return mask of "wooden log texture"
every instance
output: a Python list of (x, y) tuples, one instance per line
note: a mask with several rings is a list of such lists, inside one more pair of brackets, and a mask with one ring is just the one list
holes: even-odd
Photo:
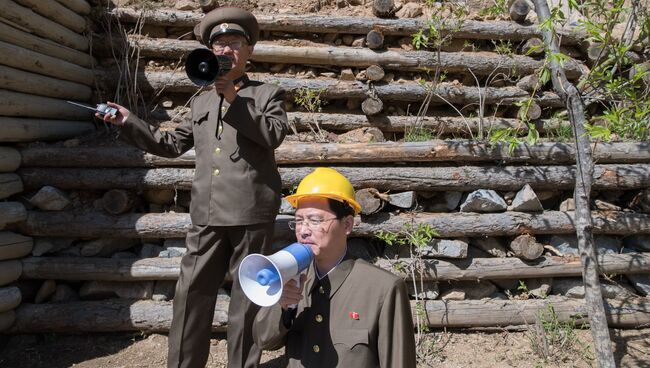
[(27, 213), (25, 206), (19, 202), (0, 202), (0, 229), (3, 229), (7, 224), (11, 224), (23, 221), (26, 219)]
[(4, 23), (0, 21), (0, 40), (21, 47), (46, 55), (88, 68), (92, 67), (94, 63), (93, 57), (88, 54), (60, 44), (54, 41), (43, 38), (33, 34), (27, 33)]
[(4, 287), (0, 288), (0, 313), (8, 311), (13, 309), (17, 307), (20, 303), (22, 299), (22, 296), (19, 288), (14, 286), (9, 287)]
[(27, 93), (23, 93), (0, 89), (0, 115), (6, 116), (71, 120), (86, 120), (91, 121), (93, 115), (92, 111), (68, 103), (64, 100), (49, 97), (39, 96)]
[[(355, 237), (372, 237), (381, 230), (398, 232), (407, 224), (427, 224), (438, 231), (441, 237), (515, 236), (522, 233), (541, 234), (567, 234), (575, 232), (573, 212), (548, 211), (538, 214), (511, 212), (492, 214), (464, 213), (421, 213), (414, 216), (383, 213), (372, 216), (364, 217), (362, 222), (358, 217), (351, 235)], [(77, 212), (69, 211), (53, 213), (34, 211), (29, 211), (25, 220), (19, 223), (18, 227), (23, 234), (31, 236), (71, 237), (84, 238), (114, 237), (137, 238), (183, 238), (191, 224), (189, 213), (154, 213), (148, 214), (136, 213), (114, 216), (96, 212)], [(594, 219), (594, 233), (601, 234), (626, 235), (631, 233), (640, 234), (650, 233), (650, 214), (607, 211), (601, 212), (593, 211), (592, 215)], [(293, 217), (277, 216), (275, 226), (275, 238), (292, 238), (293, 232), (288, 229), (287, 221)], [(70, 224), (76, 225), (73, 229)]]
[(364, 114), (372, 116), (372, 115), (376, 115), (380, 113), (383, 109), (383, 103), (380, 98), (372, 97), (368, 97), (362, 102), (361, 107)]
[(23, 186), (22, 181), (19, 176), (13, 173), (0, 173), (0, 199), (4, 199), (14, 194), (21, 193), (23, 190)]
[[(274, 152), (277, 163), (290, 165), (312, 163), (339, 164), (343, 163), (400, 162), (456, 162), (466, 164), (470, 162), (500, 161), (505, 163), (548, 164), (573, 164), (575, 158), (573, 145), (565, 143), (541, 143), (533, 145), (523, 144), (509, 154), (507, 145), (501, 144), (490, 145), (469, 141), (453, 141), (434, 140), (425, 142), (398, 143), (394, 142), (341, 144), (337, 143), (284, 143)], [(17, 166), (22, 156), (22, 167), (78, 167), (82, 168), (103, 167), (194, 167), (197, 153), (192, 149), (178, 158), (169, 158), (153, 155), (134, 147), (78, 147), (62, 149), (57, 147), (42, 146), (21, 149), (20, 154), (8, 153), (13, 155), (8, 164), (9, 168)], [(599, 143), (593, 151), (594, 160), (604, 164), (613, 163), (625, 164), (650, 162), (650, 144), (625, 142), (623, 143)], [(4, 155), (0, 149), (0, 158)]]
[[(358, 114), (332, 113), (318, 113), (288, 112), (288, 120), (295, 125), (298, 131), (311, 131), (308, 124), (314, 124), (313, 121), (317, 121), (322, 128), (331, 131), (347, 131), (364, 127), (376, 127), (385, 132), (395, 132), (403, 133), (407, 127), (413, 127), (417, 118), (413, 116), (389, 116), (383, 115), (375, 117), (371, 117)], [(528, 131), (527, 125), (516, 119), (489, 117), (481, 118), (470, 118), (439, 116), (423, 116), (418, 123), (425, 129), (430, 129), (434, 132), (445, 135), (458, 135), (471, 136), (479, 131), (479, 125), (483, 124), (483, 130), (507, 129), (511, 128), (525, 135)], [(540, 133), (556, 130), (561, 127), (568, 127), (568, 121), (552, 120), (546, 119), (534, 124)], [(161, 120), (170, 120), (174, 122), (181, 122), (183, 115), (156, 108), (150, 118)]]
[(89, 48), (89, 43), (87, 38), (47, 18), (35, 13), (30, 9), (19, 5), (10, 0), (0, 0), (0, 14), (6, 19), (27, 29), (37, 35), (43, 37), (72, 48), (82, 51), (87, 51)]
[[(528, 56), (516, 55), (506, 56), (495, 53), (455, 52), (403, 51), (390, 50), (378, 52), (365, 48), (335, 47), (286, 46), (263, 42), (255, 44), (255, 51), (251, 60), (255, 62), (296, 64), (350, 66), (364, 69), (373, 65), (393, 70), (410, 71), (427, 71), (438, 67), (449, 73), (467, 73), (468, 69), (477, 75), (487, 75), (498, 72), (513, 75), (530, 75), (543, 66), (543, 61), (536, 60)], [(129, 41), (133, 48), (137, 48), (143, 57), (165, 58), (177, 60), (202, 45), (197, 41), (189, 41), (140, 37), (130, 37)], [(567, 74), (571, 78), (579, 78), (583, 73), (579, 62), (572, 60), (565, 63)]]
[[(489, 188), (496, 190), (519, 190), (525, 182), (536, 190), (548, 190), (569, 189), (573, 187), (575, 178), (575, 166), (462, 166), (460, 167), (337, 167), (337, 170), (347, 177), (356, 188), (375, 188), (381, 191), (391, 190), (440, 191), (465, 191)], [(147, 189), (159, 188), (190, 190), (194, 175), (194, 169), (184, 168), (161, 168), (153, 169), (133, 168), (115, 169), (57, 168), (26, 168), (17, 170), (26, 189), (36, 189), (48, 184), (61, 189)], [(650, 186), (650, 164), (608, 164), (596, 166), (594, 174), (594, 189), (637, 189)], [(314, 167), (281, 167), (280, 171), (284, 188), (290, 188), (299, 184), (302, 179), (312, 171)]]
[(530, 6), (526, 0), (513, 0), (509, 8), (509, 13), (510, 17), (513, 21), (520, 22), (524, 22), (527, 16), (530, 11)]
[(393, 15), (394, 7), (394, 0), (373, 0), (373, 4), (372, 9), (375, 16), (383, 18), (389, 17)]
[[(427, 19), (380, 19), (373, 17), (338, 16), (272, 14), (255, 14), (262, 31), (268, 31), (312, 33), (366, 34), (373, 28), (380, 28), (385, 35), (398, 36), (410, 36), (422, 29), (428, 29)], [(449, 21), (440, 26), (438, 30), (442, 37), (449, 35), (459, 39), (482, 39), (487, 40), (498, 39), (520, 41), (536, 36), (541, 38), (541, 31), (537, 25), (522, 25), (507, 21), (477, 21), (465, 19), (461, 22)], [(143, 12), (130, 8), (116, 8), (109, 13), (124, 23), (135, 23), (144, 20), (145, 24), (161, 26), (171, 26), (192, 28), (202, 19), (202, 14), (186, 11), (160, 10)], [(577, 28), (559, 27), (555, 30), (561, 38), (564, 45), (577, 45), (586, 37), (586, 33)]]
[[(32, 304), (23, 304), (16, 311), (16, 320), (9, 333), (24, 333), (28, 331), (73, 332), (104, 332), (129, 331), (167, 332), (171, 326), (172, 312), (172, 302), (158, 302), (146, 300), (138, 301), (119, 299), (111, 299), (113, 300), (60, 303)], [(224, 332), (227, 324), (228, 301), (218, 300), (216, 306), (211, 329), (215, 332)]]
[(0, 146), (0, 172), (12, 172), (16, 170), (20, 166), (21, 162), (21, 157), (20, 152), (16, 149), (12, 147)]
[(81, 101), (89, 101), (92, 95), (92, 91), (90, 87), (82, 84), (63, 80), (34, 73), (27, 72), (13, 68), (0, 65), (0, 83), (4, 89), (19, 92), (27, 93), (36, 95)]
[(127, 191), (119, 189), (111, 189), (104, 194), (102, 198), (102, 206), (106, 212), (115, 215), (127, 212), (132, 208), (135, 202), (135, 196), (131, 193)]
[(91, 7), (89, 3), (85, 0), (55, 0), (58, 2), (79, 14), (84, 15), (89, 15), (91, 11)]
[(94, 74), (92, 70), (75, 64), (30, 50), (8, 43), (0, 41), (0, 64), (19, 69), (39, 74), (79, 83), (90, 86), (94, 84)]
[[(112, 300), (64, 303), (24, 304), (17, 308), (15, 322), (9, 332), (13, 334), (60, 332), (107, 332), (126, 331), (167, 332), (171, 326), (172, 302), (140, 301), (114, 299)], [(424, 308), (426, 315), (426, 322), (430, 328), (491, 327), (519, 326), (534, 323), (536, 316), (547, 311), (551, 305), (556, 313), (558, 321), (575, 321), (579, 324), (586, 322), (587, 312), (583, 300), (558, 297), (551, 297), (546, 299), (536, 300), (506, 300), (426, 301)], [(650, 303), (640, 299), (632, 301), (606, 300), (606, 307), (610, 326), (621, 328), (633, 328), (647, 325), (650, 321)], [(227, 325), (228, 302), (218, 300), (216, 305), (212, 323), (212, 332), (225, 332)], [(411, 302), (411, 306), (415, 311), (415, 302)]]
[[(44, 280), (50, 279), (76, 281), (92, 280), (111, 281), (124, 281), (177, 280), (180, 272), (180, 257), (166, 258), (124, 259), (65, 257), (30, 257), (22, 259), (22, 278)], [(501, 258), (476, 258), (457, 260), (425, 259), (423, 264), (425, 272), (416, 280), (431, 281), (441, 281), (456, 280), (460, 281), (499, 280), (522, 278), (557, 277), (573, 277), (581, 275), (580, 262), (578, 258), (546, 256), (533, 261), (526, 261), (515, 257)], [(600, 270), (603, 274), (637, 274), (650, 272), (650, 254), (644, 253), (627, 253), (598, 255)], [(412, 279), (409, 268), (415, 261), (408, 258), (402, 258), (398, 260), (390, 260), (379, 258), (374, 264), (405, 279)], [(397, 267), (398, 263), (405, 268)]]
[(22, 118), (0, 117), (0, 125), (2, 128), (2, 133), (0, 136), (0, 142), (29, 142), (39, 140), (56, 140), (68, 138), (81, 135), (92, 132), (96, 129), (92, 123), (85, 121), (78, 121), (56, 120), (38, 119)]
[(82, 33), (86, 30), (87, 24), (86, 19), (80, 15), (59, 3), (55, 1), (29, 0), (14, 0), (19, 4), (31, 9), (35, 12), (66, 27), (71, 30), (77, 33)]
[(384, 36), (382, 32), (378, 30), (373, 29), (368, 32), (366, 36), (366, 46), (370, 49), (375, 50), (382, 49), (384, 45)]
[[(487, 104), (513, 105), (531, 97), (529, 93), (516, 87), (481, 87), (480, 91), (476, 87), (457, 85), (450, 83), (440, 83), (433, 90), (432, 105), (477, 103), (482, 99)], [(317, 91), (321, 91), (320, 96), (324, 99), (364, 99), (371, 93), (367, 84), (356, 81), (325, 80), (286, 78), (258, 74), (250, 75), (251, 79), (280, 86), (288, 92), (289, 99), (299, 90), (309, 89)], [(137, 76), (138, 82), (144, 91), (149, 93), (163, 89), (168, 93), (183, 93), (194, 94), (198, 88), (187, 77), (185, 73), (161, 71), (145, 71)], [(387, 101), (422, 102), (430, 90), (416, 82), (407, 83), (378, 85), (373, 87), (380, 99)], [(555, 93), (543, 92), (534, 99), (541, 107), (564, 107), (563, 103)], [(114, 86), (117, 80), (115, 72), (100, 72), (100, 76), (107, 86)]]

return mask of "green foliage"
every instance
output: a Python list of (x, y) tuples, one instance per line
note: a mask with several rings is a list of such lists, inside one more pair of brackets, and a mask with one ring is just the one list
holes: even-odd
[(511, 42), (507, 41), (500, 40), (498, 41), (492, 41), (494, 45), (494, 50), (497, 54), (510, 57), (513, 57), (515, 53), (514, 52), (514, 48)]
[(404, 142), (420, 142), (432, 140), (434, 136), (434, 132), (430, 129), (425, 127), (419, 126), (407, 126), (405, 130)]
[(307, 111), (311, 113), (320, 112), (322, 111), (322, 102), (320, 98), (321, 93), (324, 92), (324, 89), (319, 90), (315, 90), (306, 88), (301, 88), (296, 91), (296, 95), (294, 96), (294, 100), (297, 105), (303, 108)]
[(479, 13), (480, 16), (487, 16), (496, 17), (508, 14), (508, 5), (507, 0), (493, 0), (494, 5), (480, 10)]
[(411, 223), (407, 223), (400, 231), (394, 232), (381, 230), (374, 236), (383, 241), (389, 246), (412, 246), (418, 249), (423, 247), (430, 243), (435, 237), (439, 236), (439, 234), (431, 225), (422, 223), (415, 225)]
[(548, 304), (546, 311), (540, 311), (538, 314), (535, 333), (529, 333), (528, 337), (535, 352), (543, 361), (543, 363), (554, 362), (563, 362), (569, 359), (573, 361), (577, 356), (589, 364), (594, 359), (590, 351), (589, 346), (582, 343), (575, 332), (576, 328), (576, 320), (585, 317), (581, 315), (572, 316), (566, 321), (561, 321), (552, 304)]

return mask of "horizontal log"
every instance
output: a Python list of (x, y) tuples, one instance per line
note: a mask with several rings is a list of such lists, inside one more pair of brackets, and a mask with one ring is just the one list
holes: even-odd
[(66, 27), (71, 30), (77, 33), (85, 32), (87, 25), (86, 19), (80, 15), (59, 3), (55, 1), (29, 0), (13, 0), (18, 3), (33, 10), (35, 12)]
[(89, 15), (91, 11), (91, 7), (89, 3), (85, 0), (55, 0), (60, 3), (79, 14), (84, 15)]
[(16, 149), (12, 147), (4, 146), (0, 146), (0, 172), (12, 172), (16, 170), (20, 166), (21, 162), (21, 156), (20, 152)]
[[(177, 280), (180, 270), (180, 257), (171, 258), (122, 259), (67, 257), (30, 257), (22, 259), (22, 274), (20, 278), (45, 280), (50, 279), (76, 281), (92, 280), (111, 281)], [(477, 258), (457, 260), (423, 259), (424, 272), (420, 278), (419, 274), (416, 279), (426, 281), (442, 281), (455, 280), (472, 281), (494, 279), (507, 279), (553, 277), (572, 277), (581, 275), (581, 266), (579, 258), (569, 258), (546, 256), (533, 261), (525, 261), (515, 257), (501, 258)], [(600, 272), (604, 274), (633, 274), (650, 272), (650, 254), (642, 253), (598, 255)], [(406, 258), (395, 260), (379, 259), (374, 264), (405, 279), (411, 279), (410, 265), (416, 261)]]
[[(538, 214), (531, 213), (509, 212), (494, 214), (462, 213), (421, 213), (414, 215), (381, 213), (361, 219), (357, 218), (351, 236), (360, 237), (374, 237), (380, 230), (396, 232), (400, 231), (408, 224), (427, 224), (438, 231), (440, 237), (505, 236), (519, 235), (523, 233), (536, 234), (566, 234), (575, 233), (573, 212), (546, 211)], [(26, 220), (20, 223), (18, 227), (23, 234), (31, 236), (43, 236), (89, 238), (110, 237), (141, 238), (183, 238), (191, 224), (190, 215), (183, 213), (156, 213), (148, 214), (134, 213), (117, 216), (112, 216), (97, 212), (79, 212), (67, 211), (54, 213), (29, 211)], [(622, 235), (650, 233), (650, 214), (607, 211), (603, 212), (593, 211), (594, 233)], [(288, 229), (287, 221), (292, 217), (277, 217), (275, 227), (275, 237), (291, 238), (294, 233)]]
[(30, 254), (33, 248), (34, 243), (33, 238), (24, 236), (23, 235), (7, 231), (0, 231), (0, 260), (17, 259), (22, 258)]
[[(361, 114), (333, 113), (316, 113), (288, 112), (288, 121), (295, 125), (298, 131), (310, 131), (310, 127), (317, 122), (322, 129), (329, 131), (347, 131), (364, 127), (376, 127), (384, 132), (393, 133), (404, 133), (406, 129), (413, 126), (416, 122), (416, 116), (365, 116)], [(440, 116), (423, 116), (416, 123), (423, 127), (441, 135), (468, 136), (473, 137), (479, 130), (481, 123), (484, 131), (512, 128), (524, 136), (528, 131), (528, 125), (517, 119), (489, 117), (481, 118), (471, 118)], [(568, 121), (542, 120), (535, 123), (536, 129), (541, 133), (557, 130), (562, 127), (568, 127)], [(166, 120), (179, 123), (184, 115), (164, 110), (157, 109), (149, 116), (153, 119)]]
[(92, 91), (90, 87), (85, 85), (42, 75), (28, 72), (6, 66), (0, 65), (0, 83), (4, 89), (14, 91), (32, 94), (42, 96), (81, 101), (89, 101), (92, 96)]
[(23, 192), (23, 186), (22, 181), (19, 176), (13, 173), (0, 173), (0, 199), (4, 199), (12, 195)]
[(87, 38), (47, 18), (35, 13), (30, 9), (19, 5), (10, 0), (0, 0), (0, 13), (2, 17), (27, 29), (37, 35), (43, 37), (72, 48), (82, 51), (87, 51), (89, 48), (89, 43)]
[[(529, 93), (517, 87), (483, 87), (479, 88), (448, 83), (440, 83), (433, 90), (432, 103), (437, 105), (450, 103), (455, 104), (461, 104), (478, 103), (482, 99), (485, 104), (513, 105), (530, 97)], [(353, 98), (364, 99), (372, 93), (369, 89), (368, 85), (358, 81), (348, 81), (309, 79), (285, 78), (259, 74), (250, 74), (251, 79), (277, 85), (287, 90), (289, 98), (299, 90), (304, 89), (319, 91), (322, 99), (348, 99)], [(160, 90), (164, 89), (168, 93), (196, 93), (197, 87), (187, 78), (186, 73), (162, 71), (145, 71), (137, 76), (139, 84), (144, 91)], [(379, 98), (386, 101), (422, 102), (429, 92), (428, 88), (416, 82), (375, 85), (373, 89)], [(533, 99), (541, 106), (548, 107), (563, 107), (563, 101), (553, 92), (542, 92), (541, 96), (537, 96)], [(113, 86), (117, 80), (115, 73), (100, 73), (106, 86)]]
[(37, 118), (73, 120), (86, 120), (91, 121), (93, 115), (92, 111), (68, 103), (64, 100), (50, 97), (39, 96), (27, 93), (23, 93), (0, 89), (0, 115), (7, 116)]
[(51, 56), (46, 55), (5, 42), (0, 41), (0, 64), (26, 71), (79, 83), (92, 87), (94, 80), (94, 74), (92, 70)]
[(6, 332), (13, 324), (15, 320), (15, 312), (14, 310), (10, 310), (5, 312), (0, 313), (0, 332)]
[[(531, 74), (543, 67), (544, 62), (527, 56), (517, 55), (508, 56), (495, 53), (453, 52), (401, 51), (374, 51), (367, 48), (296, 46), (286, 46), (263, 42), (256, 44), (251, 60), (255, 62), (294, 64), (348, 66), (366, 68), (372, 65), (378, 65), (386, 69), (406, 71), (426, 71), (438, 68), (448, 73), (466, 73), (469, 69), (475, 74), (484, 76), (493, 73), (500, 73), (523, 76)], [(197, 41), (166, 39), (159, 39), (143, 37), (138, 38), (132, 37), (129, 40), (132, 47), (139, 50), (139, 56), (153, 58), (183, 59), (188, 53), (202, 45)], [(565, 68), (568, 78), (579, 78), (582, 74), (582, 70), (578, 62), (573, 60), (565, 62)]]
[(17, 307), (20, 303), (22, 299), (22, 296), (19, 288), (14, 286), (9, 287), (0, 287), (0, 313), (8, 311), (13, 309)]
[(91, 68), (95, 63), (92, 56), (86, 53), (79, 51), (56, 42), (33, 34), (28, 33), (8, 25), (0, 21), (0, 40), (21, 47), (46, 55), (88, 68)]
[(0, 135), (0, 142), (29, 142), (39, 140), (55, 140), (64, 139), (89, 133), (95, 130), (94, 126), (91, 122), (83, 121), (51, 120), (43, 119), (0, 117), (0, 126), (2, 130), (2, 135)]
[[(373, 29), (380, 29), (385, 35), (408, 36), (428, 27), (428, 19), (381, 19), (374, 17), (306, 15), (274, 14), (255, 14), (261, 29), (267, 31), (310, 33), (366, 34)], [(542, 34), (537, 25), (521, 25), (513, 22), (503, 21), (477, 21), (466, 19), (461, 22), (448, 21), (438, 28), (441, 36), (451, 35), (455, 38), (462, 39), (473, 39), (522, 41), (536, 36), (541, 38)], [(143, 12), (130, 8), (117, 8), (111, 11), (111, 15), (126, 23), (135, 23), (141, 20), (150, 25), (183, 27), (192, 28), (199, 22), (203, 15), (187, 11), (159, 10)], [(586, 37), (585, 33), (577, 28), (571, 28), (559, 27), (556, 31), (562, 38), (563, 45), (575, 45), (579, 43)]]
[[(526, 183), (537, 190), (571, 189), (575, 186), (575, 166), (472, 166), (450, 167), (366, 167), (336, 167), (339, 171), (349, 179), (356, 188), (372, 188), (397, 191), (409, 190), (424, 191), (463, 191), (487, 188), (498, 190), (519, 190)], [(113, 169), (59, 168), (26, 168), (17, 170), (26, 189), (35, 189), (45, 185), (51, 185), (63, 189), (145, 189), (162, 188), (187, 190), (191, 189), (195, 169), (183, 168), (161, 168), (153, 169), (135, 168)], [(608, 164), (595, 166), (593, 189), (637, 189), (650, 186), (650, 164)], [(299, 184), (302, 179), (312, 171), (314, 167), (282, 167), (280, 171), (284, 188), (290, 188)]]
[[(305, 164), (312, 163), (329, 164), (387, 162), (457, 162), (462, 163), (473, 162), (498, 161), (507, 163), (548, 164), (560, 164), (575, 163), (575, 151), (572, 144), (560, 143), (541, 143), (533, 145), (523, 144), (509, 154), (507, 145), (501, 144), (491, 145), (470, 141), (431, 140), (433, 141), (400, 143), (395, 142), (339, 144), (335, 143), (283, 143), (275, 152), (277, 164)], [(22, 149), (18, 155), (18, 163), (22, 154), (22, 167), (149, 167), (193, 167), (195, 163), (195, 153), (193, 149), (177, 158), (166, 158), (150, 154), (134, 147), (83, 147), (67, 148), (42, 146)], [(609, 163), (637, 163), (650, 162), (650, 146), (646, 143), (623, 142), (625, 143), (600, 143), (593, 152), (594, 160), (602, 164)]]
[[(138, 301), (121, 299), (110, 299), (112, 300), (58, 303), (32, 304), (23, 304), (16, 309), (16, 320), (9, 333), (22, 333), (42, 331), (71, 333), (76, 332), (105, 332), (128, 331), (165, 332), (171, 327), (172, 311), (172, 302), (158, 302), (147, 300)], [(221, 300), (217, 300), (212, 326), (213, 332), (222, 332), (226, 331), (228, 302)]]
[[(114, 299), (112, 300), (64, 303), (24, 304), (17, 308), (15, 322), (9, 333), (16, 334), (58, 332), (107, 332), (126, 331), (167, 332), (171, 326), (172, 302), (138, 301)], [(560, 297), (550, 297), (546, 299), (518, 300), (505, 300), (427, 301), (424, 306), (427, 317), (426, 322), (431, 328), (446, 328), (516, 326), (534, 323), (536, 316), (549, 311), (549, 306), (553, 306), (558, 321), (577, 321), (577, 324), (587, 323), (587, 309), (583, 300)], [(632, 328), (647, 325), (650, 321), (650, 302), (640, 299), (632, 301), (606, 300), (605, 305), (609, 327)], [(226, 330), (228, 302), (217, 301), (212, 323), (212, 332), (222, 332)], [(411, 301), (411, 306), (415, 312), (415, 303)]]
[(11, 224), (23, 221), (25, 220), (27, 215), (27, 211), (25, 207), (22, 203), (18, 202), (0, 202), (0, 229), (3, 229), (7, 224)]

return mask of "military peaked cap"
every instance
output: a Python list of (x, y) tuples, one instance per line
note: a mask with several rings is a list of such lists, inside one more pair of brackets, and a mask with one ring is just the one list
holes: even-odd
[(241, 34), (245, 37), (250, 45), (254, 45), (259, 40), (259, 25), (254, 15), (248, 11), (237, 7), (222, 7), (211, 11), (202, 19), (198, 26), (198, 35), (200, 39), (207, 47), (211, 47), (212, 41), (219, 35), (229, 33)]

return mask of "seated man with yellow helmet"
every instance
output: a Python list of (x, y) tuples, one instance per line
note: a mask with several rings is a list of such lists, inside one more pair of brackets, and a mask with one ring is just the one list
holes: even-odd
[(256, 344), (264, 349), (273, 350), (285, 346), (290, 367), (415, 367), (415, 347), (412, 317), (406, 287), (403, 280), (390, 273), (360, 259), (356, 259), (347, 252), (347, 238), (354, 226), (354, 215), (359, 213), (360, 205), (356, 202), (353, 188), (350, 182), (336, 170), (328, 168), (318, 168), (302, 180), (295, 193), (285, 198), (297, 209), (295, 220), (288, 224), (295, 232), (297, 241), (311, 247), (315, 261), (301, 277), (300, 288), (292, 279), (285, 285), (280, 302), (274, 306), (263, 308), (257, 314), (253, 327), (253, 334)]

